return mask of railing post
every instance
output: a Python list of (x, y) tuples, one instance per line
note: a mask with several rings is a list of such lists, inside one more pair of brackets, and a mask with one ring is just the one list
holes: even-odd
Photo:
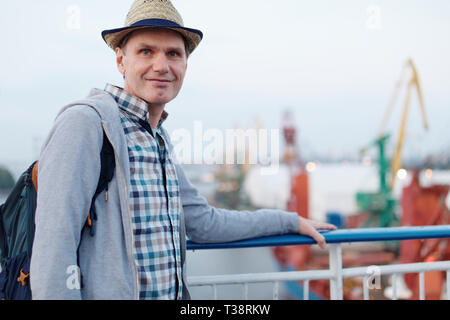
[(330, 269), (332, 276), (330, 280), (330, 300), (343, 300), (343, 287), (342, 264), (342, 249), (341, 244), (329, 244), (329, 263)]

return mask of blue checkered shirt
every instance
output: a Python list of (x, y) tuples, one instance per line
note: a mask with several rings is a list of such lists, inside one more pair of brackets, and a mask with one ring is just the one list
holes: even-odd
[(161, 124), (167, 117), (165, 110), (156, 130), (150, 129), (148, 114), (148, 105), (145, 101), (129, 94), (121, 88), (107, 84), (105, 90), (113, 96), (119, 105), (121, 122), (126, 136), (130, 166), (130, 179), (129, 204), (132, 215), (132, 221), (135, 247), (134, 255), (137, 266), (140, 285), (139, 299), (165, 299), (172, 300), (181, 298), (182, 287), (180, 249), (180, 240), (179, 236), (181, 204), (178, 181), (174, 165), (168, 151), (166, 142), (163, 136)]

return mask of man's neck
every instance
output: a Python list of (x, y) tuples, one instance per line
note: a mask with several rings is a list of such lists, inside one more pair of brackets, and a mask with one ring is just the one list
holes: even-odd
[[(153, 104), (145, 100), (143, 100), (147, 102), (148, 106), (148, 113), (149, 123), (152, 129), (156, 129), (159, 123), (165, 107), (165, 104)], [(137, 96), (127, 85), (125, 82), (124, 90), (130, 94), (136, 96)]]
[(151, 104), (147, 102), (148, 104), (148, 116), (150, 125), (152, 129), (156, 129), (160, 121), (163, 111), (164, 113), (165, 104)]

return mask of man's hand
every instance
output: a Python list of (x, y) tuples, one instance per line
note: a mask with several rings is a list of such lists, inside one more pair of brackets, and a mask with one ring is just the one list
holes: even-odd
[(316, 230), (335, 230), (338, 228), (335, 226), (327, 223), (319, 222), (299, 217), (299, 232), (300, 234), (312, 237), (318, 244), (320, 248), (325, 249), (327, 248), (325, 240), (323, 236)]

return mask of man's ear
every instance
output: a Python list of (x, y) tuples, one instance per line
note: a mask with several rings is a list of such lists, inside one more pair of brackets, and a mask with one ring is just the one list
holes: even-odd
[(123, 50), (119, 47), (117, 47), (115, 51), (116, 53), (116, 59), (117, 67), (119, 71), (122, 75), (124, 75), (126, 70), (125, 71), (124, 60), (124, 54)]

